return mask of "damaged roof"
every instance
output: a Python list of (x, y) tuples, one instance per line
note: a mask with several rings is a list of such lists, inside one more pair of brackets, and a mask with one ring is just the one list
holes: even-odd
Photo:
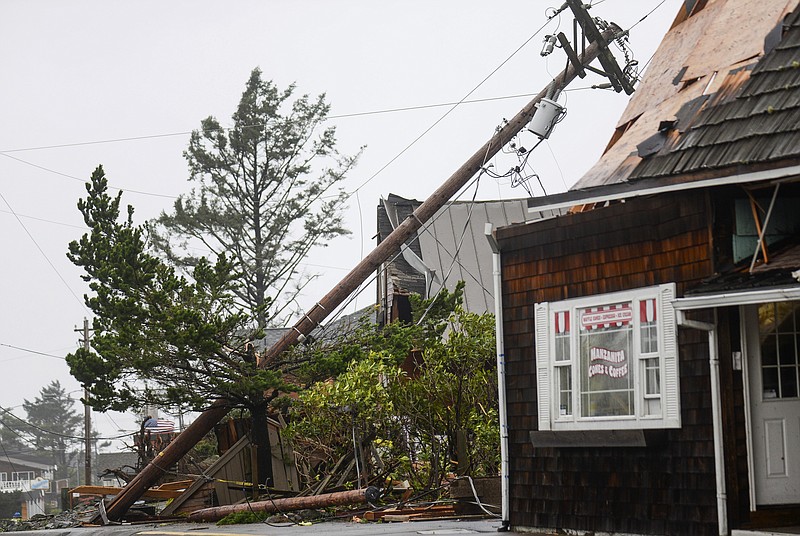
[(728, 292), (740, 292), (752, 290), (761, 290), (773, 288), (783, 288), (796, 286), (800, 280), (800, 272), (797, 268), (800, 264), (800, 245), (795, 244), (789, 246), (782, 250), (775, 253), (775, 258), (768, 263), (757, 266), (751, 271), (735, 270), (723, 273), (710, 278), (686, 292), (686, 296), (695, 296)]
[(631, 174), (631, 179), (693, 173), (739, 165), (763, 164), (797, 158), (800, 154), (800, 11), (796, 11), (786, 20), (784, 38), (752, 68), (744, 67), (730, 73), (720, 91), (695, 115), (688, 114), (684, 122), (690, 125), (684, 132), (657, 154), (644, 158)]
[(630, 102), (604, 155), (573, 187), (573, 191), (652, 178), (681, 176), (686, 182), (711, 176), (714, 170), (719, 177), (733, 166), (780, 166), (789, 161), (797, 164), (800, 148), (800, 14), (786, 15), (797, 8), (799, 0), (711, 0), (707, 2), (687, 0), (673, 26), (660, 45), (642, 82)]

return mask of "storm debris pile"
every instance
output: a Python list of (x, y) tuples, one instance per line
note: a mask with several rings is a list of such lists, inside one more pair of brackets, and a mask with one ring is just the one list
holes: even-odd
[(58, 529), (77, 527), (91, 520), (98, 512), (97, 502), (92, 503), (82, 504), (70, 510), (66, 510), (55, 515), (39, 514), (35, 515), (27, 520), (0, 520), (0, 532), (27, 531), (31, 530)]

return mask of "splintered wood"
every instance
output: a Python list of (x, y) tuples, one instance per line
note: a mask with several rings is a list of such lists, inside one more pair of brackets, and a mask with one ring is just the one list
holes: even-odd
[(369, 511), (364, 514), (363, 518), (368, 521), (403, 522), (457, 517), (453, 503), (435, 505), (397, 508)]

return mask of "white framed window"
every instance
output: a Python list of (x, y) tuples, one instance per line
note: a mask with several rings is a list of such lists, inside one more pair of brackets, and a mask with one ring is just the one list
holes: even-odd
[(677, 335), (675, 315), (671, 302), (675, 297), (675, 284), (664, 285), (535, 305), (536, 358), (539, 430), (641, 429), (680, 428), (679, 382), (677, 356)]

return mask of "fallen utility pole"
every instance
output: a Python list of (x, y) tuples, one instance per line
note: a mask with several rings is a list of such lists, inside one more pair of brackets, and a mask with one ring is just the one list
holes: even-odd
[[(118, 495), (106, 506), (105, 515), (108, 520), (117, 521), (121, 520), (128, 509), (132, 505), (168, 471), (169, 467), (176, 463), (226, 415), (230, 408), (227, 400), (219, 399), (203, 412), (198, 417), (193, 423), (182, 432), (126, 485)], [(98, 523), (101, 519), (94, 519)], [(101, 521), (106, 522), (106, 518)]]
[(626, 94), (631, 95), (634, 91), (633, 85), (629, 79), (619, 66), (615, 58), (609, 49), (608, 44), (609, 37), (600, 31), (596, 25), (594, 20), (589, 14), (586, 7), (581, 0), (566, 0), (566, 4), (572, 10), (575, 17), (582, 29), (584, 34), (591, 43), (599, 46), (598, 58), (605, 71), (602, 71), (591, 68), (589, 69), (607, 77), (616, 91), (620, 92), (624, 90)]
[(220, 520), (230, 514), (243, 512), (264, 513), (280, 513), (306, 509), (317, 509), (345, 505), (351, 505), (375, 502), (381, 496), (377, 487), (370, 486), (365, 489), (354, 490), (324, 494), (314, 496), (294, 497), (207, 508), (202, 509), (189, 513), (188, 522), (211, 522)]
[[(440, 209), (504, 146), (529, 123), (540, 100), (563, 90), (577, 75), (577, 69), (571, 64), (541, 91), (512, 119), (502, 127), (405, 220), (307, 313), (271, 347), (259, 361), (259, 366), (265, 368), (279, 355), (309, 334), (364, 281), (388, 259), (427, 221)], [(228, 400), (220, 399), (204, 412), (124, 488), (122, 492), (106, 506), (106, 515), (109, 520), (119, 521), (130, 506), (149, 488), (154, 485), (168, 467), (183, 457), (227, 412)], [(594, 41), (581, 56), (581, 64), (586, 65), (596, 58), (600, 51), (600, 43)], [(617, 28), (611, 27), (601, 34), (604, 40), (615, 38)]]
[[(393, 254), (400, 249), (407, 240), (439, 210), (503, 147), (531, 121), (537, 105), (541, 99), (559, 93), (580, 73), (571, 63), (544, 89), (531, 100), (516, 116), (500, 129), (405, 220), (326, 295), (318, 302), (266, 352), (258, 366), (265, 367), (276, 357), (293, 345), (300, 342), (373, 273)], [(597, 57), (603, 46), (607, 49), (606, 40), (617, 35), (613, 27), (601, 34), (602, 40), (598, 39), (588, 47), (580, 59), (582, 64), (587, 64)]]

